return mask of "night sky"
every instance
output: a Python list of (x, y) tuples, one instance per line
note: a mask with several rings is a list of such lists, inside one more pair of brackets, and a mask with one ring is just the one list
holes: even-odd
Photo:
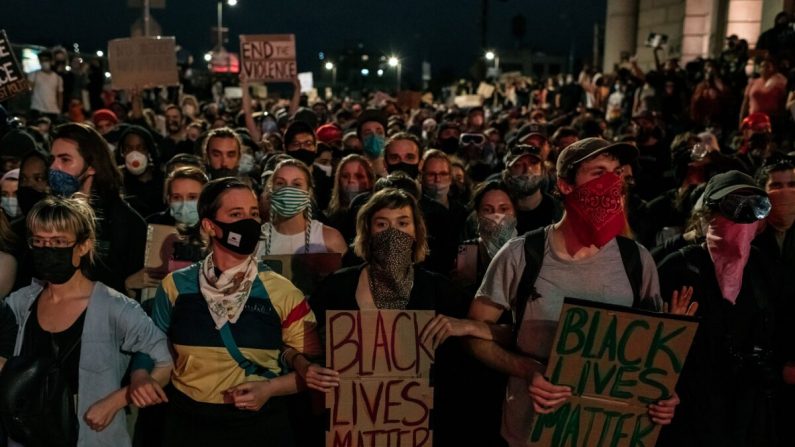
[[(367, 51), (399, 54), (404, 64), (404, 78), (410, 83), (420, 78), (420, 62), (424, 59), (431, 62), (434, 75), (443, 72), (465, 77), (475, 60), (483, 54), (480, 39), (481, 0), (405, 0), (401, 1), (361, 0), (312, 1), (307, 0), (240, 0), (236, 7), (224, 7), (224, 25), (230, 27), (231, 37), (227, 48), (237, 52), (238, 34), (296, 33), (299, 71), (320, 71), (319, 50), (332, 54), (361, 43)], [(0, 28), (6, 29), (12, 42), (47, 45), (62, 44), (70, 50), (73, 42), (78, 42), (82, 52), (105, 50), (108, 39), (129, 36), (131, 24), (140, 16), (140, 9), (127, 8), (127, 0), (1, 0), (0, 5)], [(576, 60), (591, 56), (594, 22), (604, 23), (606, 0), (489, 0), (488, 43), (493, 48), (513, 48), (518, 45), (551, 54), (567, 57), (573, 39)], [(216, 23), (216, 2), (212, 0), (167, 0), (166, 9), (151, 11), (166, 35), (175, 35), (178, 43), (198, 58), (211, 47), (210, 28)], [(511, 18), (520, 13), (526, 18), (526, 34), (520, 44), (512, 35)]]

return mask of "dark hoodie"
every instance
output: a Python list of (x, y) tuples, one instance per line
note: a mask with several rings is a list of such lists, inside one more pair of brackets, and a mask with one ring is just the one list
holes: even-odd
[[(147, 216), (161, 211), (166, 208), (163, 198), (164, 176), (160, 168), (158, 148), (150, 132), (141, 126), (131, 125), (124, 130), (119, 139), (119, 143), (116, 152), (116, 161), (120, 166), (123, 174), (124, 186), (123, 196), (140, 215)], [(131, 135), (137, 135), (142, 139), (147, 150), (149, 158), (148, 165), (145, 172), (139, 176), (131, 174), (124, 165), (123, 142)], [(143, 176), (150, 176), (145, 182), (141, 180)]]

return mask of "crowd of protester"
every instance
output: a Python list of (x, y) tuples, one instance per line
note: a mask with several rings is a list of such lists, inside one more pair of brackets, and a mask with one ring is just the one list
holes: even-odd
[[(504, 78), (485, 105), (463, 109), (444, 98), (412, 108), (384, 94), (309, 100), (298, 91), (289, 99), (260, 98), (241, 80), (242, 100), (162, 89), (108, 93), (82, 102), (88, 83), (62, 70), (68, 55), (59, 51), (40, 53), (41, 70), (31, 74), (31, 107), (17, 114), (0, 107), (0, 311), (0, 411), (6, 436), (27, 446), (48, 445), (324, 445), (325, 414), (312, 402), (339, 384), (338, 373), (324, 366), (325, 315), (328, 310), (421, 309), (438, 313), (423, 335), (436, 352), (432, 427), (435, 445), (526, 446), (532, 417), (556, 410), (572, 392), (549, 382), (544, 373), (564, 296), (698, 317), (700, 324), (675, 393), (649, 405), (649, 419), (664, 426), (658, 445), (795, 446), (795, 195), (795, 61), (791, 18), (783, 12), (752, 52), (745, 41), (731, 35), (719, 57), (681, 63), (672, 57), (645, 71), (628, 55), (613, 69), (543, 78)], [(8, 406), (20, 405), (14, 377), (43, 359), (57, 363), (63, 375), (54, 392), (78, 396), (64, 411), (72, 417), (53, 423), (28, 400), (16, 417), (7, 417)], [(327, 277), (309, 297), (260, 262), (262, 256), (340, 253), (343, 268)], [(167, 269), (144, 269), (148, 224), (175, 226), (178, 233)], [(477, 251), (474, 279), (463, 279), (464, 246)], [(136, 426), (128, 430), (126, 418), (136, 406)], [(141, 291), (156, 287), (154, 298)]]

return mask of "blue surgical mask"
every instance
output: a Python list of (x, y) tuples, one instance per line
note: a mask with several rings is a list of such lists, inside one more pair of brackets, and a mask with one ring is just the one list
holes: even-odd
[(65, 197), (69, 197), (80, 190), (81, 184), (79, 178), (63, 171), (50, 169), (48, 172), (48, 180), (51, 190), (54, 195)]
[(197, 200), (189, 200), (185, 201), (179, 201), (170, 203), (171, 214), (179, 224), (186, 225), (190, 227), (194, 226), (198, 223), (199, 219), (197, 208)]
[(11, 218), (17, 217), (19, 214), (19, 209), (17, 197), (3, 197), (0, 200), (0, 205), (8, 217)]
[(381, 135), (371, 134), (363, 138), (363, 151), (368, 157), (372, 158), (376, 158), (380, 157), (383, 153), (385, 146), (385, 137)]

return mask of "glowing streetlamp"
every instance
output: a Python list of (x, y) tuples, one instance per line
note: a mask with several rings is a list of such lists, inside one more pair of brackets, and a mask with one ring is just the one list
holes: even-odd
[(396, 92), (399, 92), (401, 88), (401, 73), (402, 65), (399, 58), (393, 55), (389, 57), (387, 62), (390, 67), (396, 68)]
[(331, 71), (332, 75), (332, 86), (336, 85), (337, 71), (337, 67), (333, 62), (329, 61), (328, 61), (324, 64), (324, 68), (328, 71)]

